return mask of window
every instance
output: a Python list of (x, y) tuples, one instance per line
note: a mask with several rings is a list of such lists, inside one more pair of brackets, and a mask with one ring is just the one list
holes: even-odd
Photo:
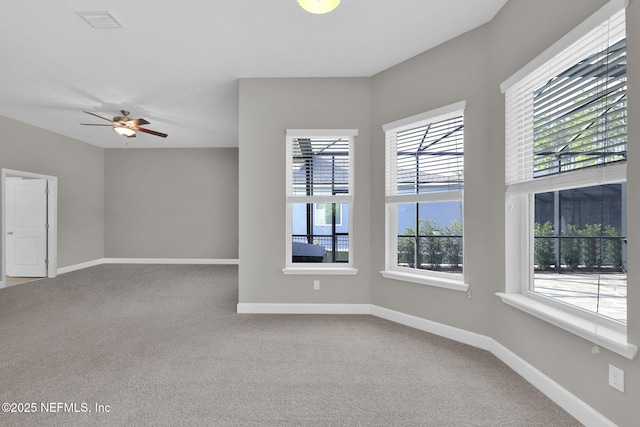
[(387, 249), (386, 270), (382, 273), (385, 277), (462, 290), (468, 290), (463, 280), (463, 217), (464, 157), (464, 101), (446, 107), (388, 124), (383, 127), (386, 135), (386, 191)]
[(356, 270), (351, 268), (352, 260), (351, 216), (353, 199), (353, 145), (357, 130), (288, 130), (286, 139), (287, 155), (287, 266), (283, 271), (288, 274), (327, 273), (354, 274)]
[(507, 293), (501, 295), (504, 301), (594, 341), (599, 341), (598, 335), (619, 342), (609, 348), (622, 353), (635, 350), (626, 343), (626, 175), (627, 144), (626, 121), (626, 50), (625, 17), (620, 1), (612, 1), (572, 33), (574, 42), (565, 38), (555, 45), (539, 59), (504, 84), (506, 112), (506, 243)]
[(314, 206), (315, 213), (314, 214), (315, 226), (320, 226), (329, 227), (333, 225), (340, 227), (342, 226), (342, 210), (340, 204), (322, 203), (315, 203)]

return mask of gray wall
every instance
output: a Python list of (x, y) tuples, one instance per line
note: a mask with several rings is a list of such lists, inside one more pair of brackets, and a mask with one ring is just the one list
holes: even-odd
[(4, 117), (0, 116), (0, 168), (4, 168), (58, 177), (58, 267), (64, 267), (104, 257), (104, 199), (103, 195), (104, 183), (104, 154), (102, 149), (58, 134), (47, 131)]
[[(600, 355), (592, 355), (589, 342), (502, 303), (495, 293), (504, 290), (504, 97), (498, 85), (600, 7), (606, 0), (510, 0), (492, 22), (368, 79), (249, 79), (240, 81), (240, 302), (363, 303), (367, 302), (495, 338), (499, 342), (619, 425), (634, 425), (640, 396), (640, 356), (632, 361), (602, 348)], [(463, 293), (385, 279), (377, 273), (384, 268), (384, 143), (382, 124), (465, 99), (468, 103), (465, 112), (465, 231), (466, 235), (465, 262), (472, 298)], [(311, 291), (312, 276), (288, 277), (279, 272), (284, 264), (284, 132), (286, 128), (360, 127), (359, 146), (368, 150), (356, 157), (358, 222), (355, 238), (360, 273), (354, 278), (334, 277), (321, 278), (325, 287), (319, 292)], [(634, 100), (640, 78), (640, 0), (630, 0), (628, 11), (629, 135), (640, 135), (640, 110)], [(633, 286), (639, 276), (640, 229), (629, 223), (629, 258), (628, 341), (640, 344), (640, 292)], [(633, 153), (639, 150), (630, 138), (629, 153), (628, 218), (640, 215), (640, 174)], [(608, 366), (611, 362), (625, 371), (626, 391), (623, 395), (607, 385)], [(255, 234), (265, 229), (264, 222), (274, 228), (262, 240)], [(260, 217), (262, 224), (257, 222), (253, 211), (268, 205)], [(371, 127), (366, 139), (364, 126), (369, 117)], [(251, 174), (261, 177), (258, 190)], [(370, 105), (366, 104), (369, 89)]]
[[(490, 90), (487, 71), (489, 60), (487, 53), (490, 34), (486, 25), (375, 76), (372, 80), (372, 187), (382, 190), (371, 193), (372, 239), (371, 255), (375, 271), (385, 270), (385, 211), (384, 206), (385, 158), (383, 124), (424, 112), (459, 101), (466, 100), (465, 117), (465, 192), (464, 211), (465, 243), (465, 269), (470, 282), (473, 299), (468, 299), (467, 294), (405, 282), (385, 280), (375, 273), (372, 282), (372, 300), (374, 304), (484, 334), (490, 334), (490, 320), (483, 309), (492, 303), (495, 297), (476, 290), (486, 282), (500, 281), (505, 272), (499, 268), (487, 269), (496, 256), (493, 249), (487, 251), (486, 244), (496, 240), (487, 224), (505, 204), (500, 200), (497, 206), (491, 203), (486, 184), (487, 170), (496, 168), (487, 152), (488, 134), (490, 127), (490, 111), (485, 105)], [(499, 192), (503, 184), (493, 188)]]
[[(370, 264), (369, 258), (370, 230), (369, 214), (370, 174), (370, 138), (369, 134), (370, 80), (366, 78), (347, 78), (343, 79), (241, 79), (240, 84), (240, 123), (239, 128), (240, 158), (240, 227), (239, 231), (240, 253), (239, 277), (241, 282), (239, 293), (239, 302), (264, 303), (276, 302), (291, 303), (297, 302), (320, 303), (368, 303), (370, 299), (369, 290)], [(354, 218), (354, 248), (352, 254), (354, 266), (360, 270), (356, 276), (323, 276), (319, 277), (283, 275), (281, 270), (285, 265), (285, 130), (290, 129), (359, 129), (359, 135), (355, 141), (355, 190), (353, 214)], [(321, 291), (313, 291), (313, 279), (321, 280)]]
[[(637, 404), (640, 400), (640, 366), (637, 358), (632, 361), (603, 349), (598, 356), (591, 354), (591, 343), (502, 303), (494, 293), (504, 291), (504, 97), (499, 88), (500, 84), (604, 4), (605, 0), (546, 0), (542, 1), (510, 0), (491, 23), (374, 76), (372, 87), (373, 184), (376, 188), (384, 183), (384, 135), (381, 129), (382, 124), (461, 99), (467, 99), (465, 135), (465, 262), (472, 295), (470, 300), (465, 294), (385, 280), (377, 275), (372, 276), (372, 300), (375, 304), (492, 337), (619, 425), (633, 425), (637, 420)], [(640, 81), (639, 49), (634, 49), (634, 33), (639, 32), (640, 1), (632, 0), (628, 10), (629, 30), (629, 135), (638, 135), (634, 130), (640, 117), (640, 110), (633, 108), (634, 82)], [(633, 290), (638, 276), (633, 260), (638, 258), (638, 247), (629, 245), (629, 342), (640, 343), (640, 295)], [(374, 192), (372, 196), (372, 258), (375, 270), (384, 266), (384, 235), (378, 231), (384, 227), (384, 195)], [(629, 139), (629, 219), (637, 217), (640, 211), (634, 177), (633, 139)], [(607, 385), (609, 363), (624, 369), (628, 388), (623, 395)], [(629, 242), (638, 229), (630, 222)]]
[[(590, 353), (591, 344), (586, 341), (502, 304), (492, 307), (494, 337), (620, 426), (637, 425), (640, 397), (640, 355), (632, 361), (603, 349), (599, 356)], [(521, 0), (511, 0), (492, 23), (491, 86), (495, 87), (606, 2), (602, 0), (543, 1), (535, 3)], [(640, 294), (636, 285), (639, 279), (638, 262), (640, 258), (638, 227), (634, 220), (640, 216), (640, 181), (636, 171), (640, 163), (640, 154), (634, 139), (639, 130), (640, 109), (636, 108), (640, 90), (640, 33), (640, 1), (631, 0), (627, 13), (628, 31), (627, 38), (628, 80), (628, 119), (629, 151), (627, 196), (628, 206), (628, 341), (640, 345)], [(503, 153), (504, 129), (504, 95), (494, 90), (490, 102), (492, 111), (500, 112), (492, 118), (494, 140), (491, 145), (495, 157)], [(608, 364), (613, 364), (625, 371), (626, 389), (624, 395), (608, 386)], [(489, 289), (504, 288), (504, 279)], [(538, 22), (544, 21), (545, 32), (540, 33)], [(497, 183), (501, 175), (491, 177), (491, 183)], [(503, 212), (495, 212), (502, 222), (504, 216)], [(555, 14), (543, 13), (552, 8), (556, 10)], [(495, 231), (505, 233), (501, 224)], [(497, 235), (501, 243), (503, 236)]]
[(0, 168), (4, 168), (58, 177), (58, 269), (102, 258), (179, 258), (238, 259), (238, 148), (159, 149), (104, 149), (4, 117), (0, 116)]
[(105, 258), (189, 258), (238, 259), (238, 148), (211, 148), (165, 149), (105, 149)]

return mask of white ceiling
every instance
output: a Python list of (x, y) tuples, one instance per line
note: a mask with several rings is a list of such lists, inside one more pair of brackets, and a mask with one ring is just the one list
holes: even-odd
[[(0, 114), (39, 127), (105, 148), (122, 147), (127, 141), (130, 147), (237, 147), (238, 121), (238, 79), (244, 77), (335, 77), (370, 76), (491, 20), (507, 0), (344, 0), (334, 12), (324, 15), (312, 15), (302, 10), (294, 0), (27, 0), (3, 0), (0, 9)], [(152, 123), (144, 127), (170, 134), (166, 139), (144, 134), (127, 140), (106, 127), (81, 126), (80, 123), (101, 123), (100, 119), (84, 114), (83, 109), (108, 117), (118, 115), (121, 109), (129, 110), (133, 118), (143, 117)], [(94, 29), (76, 14), (85, 11), (109, 11), (125, 26), (121, 29)]]

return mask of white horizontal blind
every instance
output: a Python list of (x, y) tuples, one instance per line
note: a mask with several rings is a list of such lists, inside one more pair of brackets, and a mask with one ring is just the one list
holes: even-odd
[(438, 198), (438, 193), (455, 193), (454, 198), (459, 198), (464, 186), (464, 122), (463, 111), (456, 111), (394, 129), (386, 129), (386, 194), (388, 199), (396, 196), (423, 195), (428, 199), (448, 199), (446, 195)]
[(352, 161), (350, 153), (353, 139), (350, 135), (344, 136), (287, 136), (287, 197), (290, 202), (342, 202), (350, 202), (352, 195)]
[[(626, 53), (625, 16), (622, 10), (574, 43), (554, 58), (513, 85), (506, 92), (506, 185), (526, 182), (534, 179), (596, 166), (626, 161)], [(602, 170), (602, 177), (606, 178), (606, 172)]]

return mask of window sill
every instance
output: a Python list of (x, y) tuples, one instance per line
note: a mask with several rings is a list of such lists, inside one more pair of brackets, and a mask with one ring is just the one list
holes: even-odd
[(617, 330), (609, 326), (601, 324), (596, 324), (595, 320), (587, 319), (559, 308), (554, 307), (521, 294), (517, 293), (504, 293), (500, 292), (496, 294), (504, 303), (516, 308), (574, 334), (591, 342), (597, 341), (598, 345), (629, 359), (634, 359), (637, 353), (638, 349), (636, 345), (628, 343), (626, 333)]
[(393, 270), (387, 270), (379, 272), (384, 278), (415, 283), (458, 291), (464, 292), (468, 292), (470, 286), (461, 280), (450, 279), (452, 278), (439, 277), (435, 275), (429, 275), (415, 274)]
[(283, 274), (288, 275), (356, 275), (359, 269), (350, 267), (330, 267), (326, 268), (310, 267), (287, 267), (282, 269)]

